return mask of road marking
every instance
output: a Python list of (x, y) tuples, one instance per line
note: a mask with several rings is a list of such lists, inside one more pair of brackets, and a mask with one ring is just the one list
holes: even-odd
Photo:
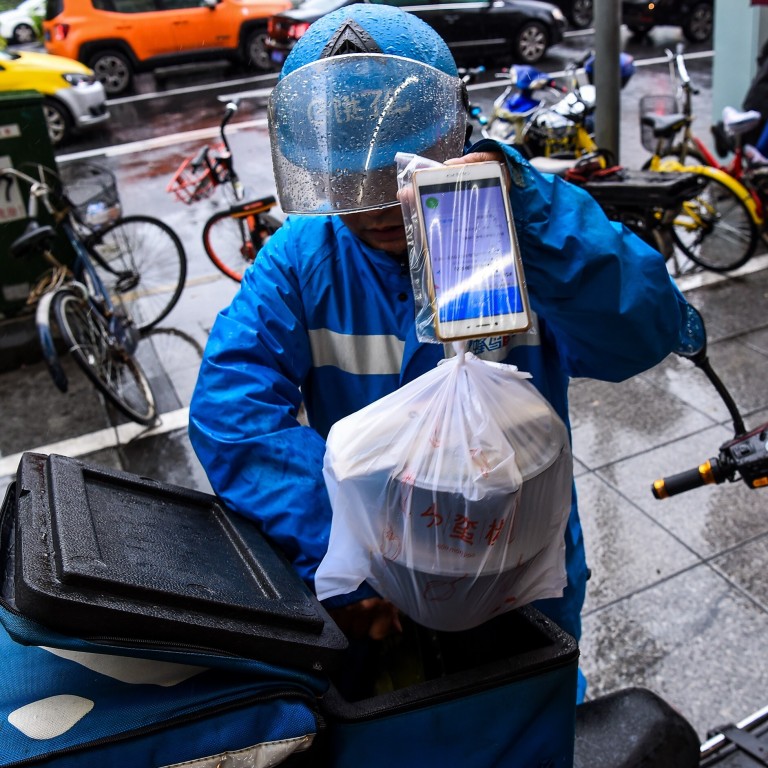
[[(96, 157), (114, 157), (123, 155), (143, 152), (153, 149), (168, 146), (177, 146), (185, 142), (208, 140), (219, 136), (219, 126), (185, 132), (113, 146), (60, 155), (56, 156), (57, 162), (66, 162)], [(268, 125), (265, 117), (247, 121), (241, 122), (228, 126), (227, 135), (255, 127), (262, 127)]]
[[(221, 81), (207, 85), (193, 86), (165, 91), (148, 93), (111, 99), (107, 100), (107, 106), (119, 105), (151, 100), (168, 96), (184, 95), (192, 93), (197, 94), (204, 91), (217, 90), (221, 90), (223, 84), (228, 87), (238, 85), (245, 85), (268, 80), (276, 80), (277, 74), (254, 77), (228, 81)], [(260, 95), (260, 91), (248, 91), (248, 95)], [(268, 94), (271, 89), (261, 89)]]
[(125, 445), (138, 440), (163, 434), (180, 429), (187, 429), (190, 409), (186, 407), (160, 415), (160, 423), (152, 427), (148, 427), (131, 422), (49, 444), (28, 449), (21, 453), (14, 454), (0, 458), (0, 477), (16, 474), (23, 453), (30, 452), (48, 455), (58, 454), (76, 458), (96, 451)]
[(768, 267), (768, 252), (757, 256), (753, 256), (745, 265), (738, 269), (725, 273), (721, 273), (709, 271), (703, 271), (678, 277), (674, 277), (675, 282), (681, 291), (687, 291), (710, 285), (737, 277), (760, 271)]

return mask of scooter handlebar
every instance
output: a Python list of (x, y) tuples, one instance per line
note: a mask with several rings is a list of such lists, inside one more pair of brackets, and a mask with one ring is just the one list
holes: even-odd
[(718, 460), (712, 458), (697, 467), (655, 481), (652, 486), (652, 492), (656, 499), (663, 499), (701, 487), (708, 484), (720, 484), (729, 476), (722, 469)]
[(721, 445), (717, 459), (713, 457), (696, 468), (655, 481), (652, 486), (652, 493), (658, 499), (664, 499), (709, 484), (719, 484), (726, 481), (732, 482), (736, 479), (741, 479), (751, 489), (768, 488), (768, 422), (748, 432), (742, 433)]

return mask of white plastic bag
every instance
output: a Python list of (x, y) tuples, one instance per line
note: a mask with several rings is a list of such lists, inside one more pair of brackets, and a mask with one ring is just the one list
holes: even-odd
[(333, 425), (327, 441), (324, 472), (333, 510), (329, 549), (316, 574), (316, 591), (320, 599), (353, 592), (364, 580), (414, 620), (437, 630), (463, 630), (537, 599), (560, 596), (566, 583), (564, 532), (571, 506), (572, 462), (566, 428), (552, 408), (515, 367), (483, 361), (463, 351), (412, 382)]

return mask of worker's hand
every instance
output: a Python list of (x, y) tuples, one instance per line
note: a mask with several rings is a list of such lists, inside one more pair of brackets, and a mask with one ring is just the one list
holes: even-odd
[(455, 165), (482, 162), (496, 162), (502, 165), (504, 175), (507, 186), (509, 188), (510, 179), (503, 152), (484, 151), (482, 152), (475, 152), (456, 158), (452, 158), (445, 161), (445, 165)]
[(392, 603), (381, 598), (368, 598), (361, 601), (330, 611), (333, 620), (345, 634), (352, 639), (368, 637), (375, 640), (380, 640), (395, 632), (403, 632), (399, 617), (398, 610)]

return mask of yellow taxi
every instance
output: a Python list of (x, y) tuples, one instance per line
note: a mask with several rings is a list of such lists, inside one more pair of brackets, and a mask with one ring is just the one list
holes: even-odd
[(79, 62), (67, 58), (28, 51), (0, 50), (0, 92), (34, 90), (43, 94), (43, 109), (51, 142), (55, 146), (62, 144), (78, 131), (103, 123), (109, 118), (104, 87), (91, 70)]

